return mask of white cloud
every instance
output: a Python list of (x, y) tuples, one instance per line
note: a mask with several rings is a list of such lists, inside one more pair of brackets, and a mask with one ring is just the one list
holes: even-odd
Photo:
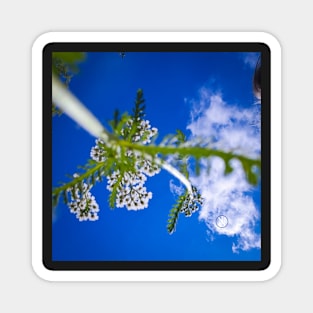
[[(222, 159), (215, 157), (209, 160), (210, 172), (204, 171), (198, 176), (191, 177), (191, 181), (200, 191), (205, 201), (199, 213), (199, 219), (205, 221), (208, 228), (209, 237), (212, 239), (217, 235), (225, 235), (233, 238), (233, 244), (232, 248), (233, 252), (238, 252), (241, 250), (248, 250), (252, 248), (260, 248), (260, 235), (255, 231), (255, 227), (260, 219), (259, 209), (253, 200), (252, 193), (252, 187), (247, 181), (240, 162), (236, 160), (232, 160), (231, 164), (233, 171), (225, 177), (224, 173), (225, 165)], [(254, 122), (258, 119), (259, 111), (254, 107), (250, 109), (241, 109), (237, 106), (231, 106), (224, 102), (221, 94), (215, 94), (204, 88), (200, 89), (199, 100), (191, 100), (192, 106), (191, 122), (187, 127), (191, 132), (193, 137), (203, 137), (210, 138), (212, 147), (228, 151), (232, 151), (252, 157), (258, 156), (260, 152), (260, 125)], [(226, 216), (228, 224), (224, 227), (217, 227), (216, 219), (221, 215)]]
[(185, 189), (184, 188), (182, 185), (177, 185), (172, 181), (174, 180), (170, 180), (169, 185), (171, 193), (175, 196), (178, 196), (182, 195)]
[(205, 137), (211, 141), (211, 147), (228, 151), (232, 151), (235, 153), (244, 154), (251, 157), (255, 157), (259, 155), (260, 149), (260, 128), (259, 109), (255, 104), (252, 109), (243, 109), (239, 110), (238, 107), (227, 105), (223, 100), (221, 94), (213, 94), (203, 88), (200, 91), (200, 98), (198, 102), (194, 101), (191, 101), (193, 107), (191, 115), (192, 121), (187, 127), (191, 132), (193, 137)]
[(251, 69), (255, 69), (255, 67), (257, 63), (259, 57), (259, 53), (252, 52), (248, 52), (246, 53), (242, 53), (242, 58), (244, 63), (250, 67)]

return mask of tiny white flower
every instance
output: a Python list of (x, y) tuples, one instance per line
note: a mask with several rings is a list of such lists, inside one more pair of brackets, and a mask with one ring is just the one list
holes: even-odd
[[(70, 193), (71, 198), (71, 202), (67, 204), (69, 208), (71, 213), (74, 213), (79, 221), (96, 220), (97, 212), (99, 212), (99, 207), (96, 201), (94, 196), (91, 194), (90, 189), (92, 188), (92, 184), (80, 183), (71, 188)], [(88, 217), (92, 217), (91, 219)]]
[(99, 217), (96, 213), (92, 212), (89, 212), (88, 215), (89, 220), (94, 221), (98, 220), (99, 218)]

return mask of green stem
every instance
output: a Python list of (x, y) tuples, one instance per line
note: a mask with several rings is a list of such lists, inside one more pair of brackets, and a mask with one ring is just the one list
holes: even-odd
[(102, 168), (104, 164), (104, 162), (102, 162), (95, 165), (95, 166), (83, 174), (77, 177), (71, 181), (59, 187), (53, 189), (52, 193), (53, 197), (55, 195), (57, 195), (66, 190), (73, 187), (77, 184), (83, 181), (88, 178)]
[[(101, 138), (109, 148), (115, 145), (118, 147), (123, 147), (137, 151), (142, 153), (145, 158), (151, 159), (164, 169), (181, 181), (186, 187), (191, 196), (193, 195), (191, 185), (187, 178), (174, 167), (157, 157), (158, 154), (169, 155), (178, 153), (187, 156), (193, 156), (197, 159), (201, 157), (219, 156), (227, 162), (232, 158), (236, 158), (243, 162), (260, 167), (261, 163), (258, 159), (255, 160), (228, 152), (210, 149), (203, 147), (186, 147), (158, 146), (152, 145), (146, 146), (119, 139), (115, 136), (107, 131), (97, 118), (65, 87), (57, 77), (53, 73), (52, 80), (52, 100), (59, 108), (80, 125), (88, 132), (97, 138)], [(63, 191), (65, 191), (69, 188), (73, 187), (76, 183), (80, 182), (89, 177), (103, 166), (103, 163), (99, 163), (94, 167), (72, 181), (64, 185), (53, 190), (53, 195), (56, 195)]]
[(56, 105), (65, 113), (75, 121), (81, 126), (89, 133), (97, 138), (101, 138), (107, 142), (112, 138), (112, 136), (94, 115), (74, 96), (56, 76), (54, 73), (52, 76), (52, 102)]
[[(103, 139), (107, 146), (111, 146), (112, 144), (116, 144), (122, 147), (122, 143), (127, 141), (122, 141), (118, 139), (107, 131), (103, 125), (98, 120), (69, 90), (65, 87), (54, 74), (52, 77), (52, 95), (53, 101), (59, 108), (91, 134), (97, 138)], [(178, 171), (170, 165), (163, 162), (158, 162), (163, 168), (169, 172), (183, 183), (192, 195), (191, 185), (189, 181)], [(54, 190), (53, 194), (72, 186), (75, 185), (75, 180), (65, 185)], [(76, 181), (81, 181), (84, 177), (88, 177), (90, 175), (90, 171), (81, 176), (79, 180)], [(136, 149), (134, 150), (142, 151), (142, 150)]]
[(240, 155), (235, 154), (231, 152), (226, 152), (219, 150), (210, 149), (206, 147), (195, 146), (187, 147), (156, 146), (154, 145), (145, 146), (121, 140), (120, 139), (118, 145), (144, 153), (148, 154), (152, 156), (158, 154), (168, 155), (179, 154), (186, 156), (193, 156), (201, 158), (206, 157), (216, 156), (220, 157), (226, 161), (228, 161), (231, 159), (236, 158), (242, 162), (246, 162), (259, 167), (262, 165), (260, 159), (253, 159)]

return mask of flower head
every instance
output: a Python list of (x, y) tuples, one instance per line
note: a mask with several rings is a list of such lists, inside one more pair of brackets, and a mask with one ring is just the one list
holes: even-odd
[[(70, 195), (71, 201), (67, 204), (69, 208), (71, 213), (75, 214), (77, 219), (80, 221), (86, 221), (88, 220), (93, 221), (98, 220), (99, 205), (97, 203), (94, 196), (91, 194), (90, 190), (92, 187), (91, 183), (89, 185), (83, 182), (79, 182), (71, 188), (68, 191)], [(75, 173), (74, 177), (76, 178), (79, 176)]]
[[(124, 152), (126, 157), (134, 160), (134, 167), (132, 171), (127, 171), (121, 172), (117, 170), (107, 176), (107, 189), (111, 192), (116, 192), (115, 203), (116, 207), (125, 207), (129, 210), (140, 210), (148, 207), (149, 200), (152, 198), (152, 193), (147, 191), (144, 185), (148, 175), (150, 177), (160, 172), (160, 167), (149, 160), (145, 159), (143, 155), (135, 151), (129, 150)], [(142, 120), (138, 117), (136, 121), (130, 118), (125, 124), (125, 127), (120, 130), (120, 134), (125, 140), (127, 138), (133, 142), (144, 144), (150, 143), (152, 138), (157, 135), (158, 130), (154, 127), (151, 128), (150, 122), (147, 120)], [(104, 162), (106, 159), (106, 150), (105, 143), (100, 139), (96, 139), (96, 145), (91, 150), (90, 155), (92, 159), (98, 162)], [(85, 218), (85, 216), (81, 216), (80, 218)]]

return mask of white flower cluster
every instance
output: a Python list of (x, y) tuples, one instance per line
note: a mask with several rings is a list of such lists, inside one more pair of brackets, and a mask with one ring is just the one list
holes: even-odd
[[(95, 199), (95, 197), (91, 194), (90, 189), (92, 188), (92, 184), (87, 185), (87, 184), (82, 182), (77, 184), (73, 187), (67, 190), (71, 197), (71, 201), (67, 204), (70, 209), (70, 213), (76, 214), (76, 218), (80, 221), (96, 221), (99, 217), (97, 213), (99, 212), (99, 207)], [(74, 173), (74, 177), (78, 177), (78, 175)]]
[(147, 192), (146, 187), (144, 187), (144, 182), (146, 181), (146, 177), (143, 173), (139, 172), (134, 173), (126, 172), (122, 177), (118, 170), (111, 175), (107, 177), (108, 181), (107, 189), (112, 192), (117, 183), (117, 187), (116, 206), (120, 208), (125, 206), (129, 210), (137, 210), (147, 208), (149, 200), (153, 197), (151, 192)]
[(105, 154), (107, 153), (100, 147), (103, 146), (105, 144), (103, 140), (101, 139), (96, 139), (96, 146), (92, 147), (90, 154), (90, 157), (94, 160), (98, 162), (104, 162), (106, 159)]
[[(150, 122), (147, 120), (139, 120), (137, 125), (135, 134), (132, 137), (132, 141), (135, 142), (141, 142), (142, 144), (146, 144), (151, 142), (151, 138), (157, 134), (158, 130), (157, 128), (153, 127), (151, 128)], [(128, 127), (121, 129), (121, 134), (122, 136), (126, 135), (128, 130), (132, 128), (133, 123), (134, 123), (132, 119), (131, 119), (127, 121), (126, 126)]]
[[(108, 182), (107, 189), (112, 192), (114, 189), (116, 192), (116, 207), (125, 207), (129, 210), (137, 210), (147, 208), (149, 200), (152, 198), (152, 193), (148, 192), (144, 184), (147, 179), (147, 176), (151, 177), (160, 172), (160, 167), (151, 161), (146, 159), (139, 153), (129, 150), (125, 154), (125, 156), (131, 159), (135, 159), (133, 171), (131, 171), (120, 173), (119, 169), (107, 177)], [(134, 133), (131, 138), (132, 142), (139, 142), (143, 144), (151, 143), (151, 138), (156, 135), (158, 130), (155, 127), (151, 128), (150, 122), (147, 120), (139, 120)], [(92, 159), (98, 162), (104, 162), (106, 159), (106, 153), (104, 149), (105, 145), (101, 139), (96, 139), (96, 146), (92, 148), (90, 155)], [(125, 139), (129, 135), (134, 122), (130, 118), (120, 133)]]
[(145, 174), (146, 175), (150, 177), (151, 177), (160, 172), (160, 167), (157, 165), (152, 163), (151, 161), (144, 159), (139, 155), (136, 156), (138, 160), (136, 163), (136, 167), (138, 170), (138, 172), (142, 173), (146, 180)]
[(194, 213), (199, 210), (199, 208), (203, 203), (203, 199), (200, 194), (194, 186), (192, 188), (193, 194), (187, 194), (187, 195), (184, 201), (180, 210), (180, 212), (185, 214), (186, 217), (189, 217)]

